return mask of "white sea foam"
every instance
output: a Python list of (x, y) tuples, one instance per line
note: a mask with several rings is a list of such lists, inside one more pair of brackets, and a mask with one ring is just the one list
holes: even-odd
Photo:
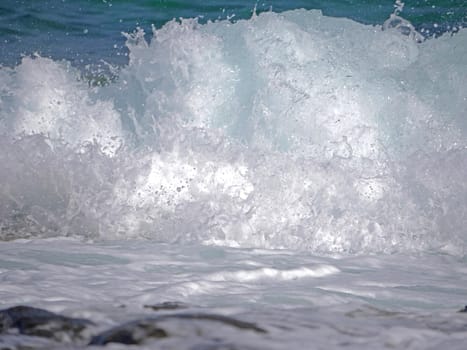
[(370, 252), (441, 251), (464, 255), (467, 187), (464, 180), (467, 169), (465, 112), (467, 108), (465, 56), (467, 48), (467, 31), (419, 43), (395, 29), (361, 25), (350, 20), (324, 17), (317, 11), (298, 10), (279, 14), (270, 12), (234, 23), (223, 21), (201, 25), (195, 20), (172, 21), (156, 31), (148, 43), (141, 30), (127, 36), (131, 60), (106, 87), (91, 87), (69, 64), (40, 57), (25, 58), (15, 69), (0, 68), (0, 110), (1, 154), (0, 222), (2, 239), (75, 235), (94, 239), (145, 238), (166, 242), (193, 242), (240, 247), (289, 248), (325, 252), (365, 253)]
[[(58, 238), (28, 241), (0, 242), (0, 288), (2, 308), (23, 304), (39, 307), (65, 315), (90, 319), (97, 324), (90, 332), (95, 333), (132, 320), (177, 314), (224, 315), (253, 323), (268, 333), (257, 333), (210, 321), (161, 318), (156, 325), (169, 333), (168, 339), (149, 338), (137, 347), (141, 349), (160, 347), (168, 349), (190, 348), (213, 343), (217, 346), (221, 343), (243, 348), (302, 349), (304, 344), (318, 344), (322, 348), (374, 349), (384, 347), (406, 349), (408, 344), (417, 350), (447, 344), (454, 349), (462, 349), (465, 344), (465, 315), (455, 312), (464, 306), (467, 287), (465, 259), (441, 254), (320, 257), (304, 252), (281, 250), (257, 250), (182, 244), (172, 245), (140, 240), (113, 241), (85, 243), (69, 239)], [(18, 348), (29, 344), (33, 347), (52, 347), (48, 340), (10, 332), (0, 334), (0, 344), (5, 347)], [(179, 302), (184, 308), (180, 310), (153, 310), (146, 306), (157, 305), (164, 301)], [(105, 347), (112, 349), (122, 349), (124, 345), (113, 343)]]

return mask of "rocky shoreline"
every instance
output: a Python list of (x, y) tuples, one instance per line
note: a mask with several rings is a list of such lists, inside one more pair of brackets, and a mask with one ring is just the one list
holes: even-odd
[[(116, 343), (128, 345), (140, 345), (160, 339), (177, 336), (176, 327), (196, 327), (196, 334), (207, 333), (211, 329), (213, 343), (218, 343), (219, 347), (226, 348), (221, 339), (217, 338), (212, 330), (217, 326), (225, 326), (236, 332), (243, 331), (265, 334), (266, 330), (253, 323), (222, 315), (208, 313), (181, 311), (179, 310), (189, 308), (184, 303), (165, 302), (160, 304), (150, 305), (144, 307), (157, 312), (178, 310), (174, 313), (166, 313), (129, 321), (102, 331), (96, 331), (100, 328), (95, 322), (86, 319), (69, 317), (38, 308), (27, 306), (17, 306), (6, 309), (0, 311), (0, 349), (5, 350), (60, 348), (61, 345), (84, 347), (91, 346), (102, 346), (111, 343)], [(9, 344), (1, 340), (1, 338), (16, 337), (15, 341)], [(218, 348), (209, 346), (210, 349)], [(174, 321), (178, 326), (174, 327)]]
[[(84, 318), (74, 318), (39, 308), (20, 305), (0, 310), (0, 350), (67, 349), (98, 349), (104, 346), (114, 349), (138, 348), (143, 349), (175, 349), (208, 350), (271, 349), (270, 345), (275, 343), (274, 329), (287, 333), (292, 330), (284, 318), (271, 322), (266, 321), (268, 328), (253, 322), (242, 320), (245, 316), (233, 317), (207, 311), (177, 302), (164, 302), (151, 305), (144, 305), (144, 313), (107, 324)], [(362, 327), (368, 323), (359, 324), (359, 320), (372, 319), (378, 322), (388, 321), (387, 326), (395, 327), (391, 320), (397, 320), (396, 324), (401, 327), (406, 327), (407, 331), (416, 332), (424, 329), (445, 334), (465, 334), (467, 327), (462, 316), (449, 326), (435, 317), (424, 315), (416, 316), (404, 313), (387, 311), (367, 306), (343, 314), (351, 323), (344, 322), (340, 325), (326, 322), (326, 316), (309, 310), (313, 316), (309, 322), (297, 323), (295, 327), (304, 327), (306, 331), (306, 343), (312, 341), (314, 332), (320, 332), (320, 326), (329, 327), (359, 343), (359, 336), (378, 337), (378, 331), (374, 334)], [(467, 314), (467, 305), (457, 312)], [(283, 349), (279, 344), (275, 349)], [(344, 325), (354, 330), (349, 331)]]

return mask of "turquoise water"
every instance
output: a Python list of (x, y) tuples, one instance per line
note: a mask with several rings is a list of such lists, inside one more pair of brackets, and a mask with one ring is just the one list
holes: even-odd
[[(17, 64), (21, 56), (36, 53), (57, 59), (66, 59), (77, 65), (91, 63), (95, 64), (104, 61), (119, 65), (127, 62), (122, 32), (132, 32), (137, 26), (148, 30), (152, 24), (159, 28), (165, 23), (175, 18), (199, 18), (200, 22), (212, 21), (229, 18), (233, 21), (250, 18), (255, 7), (258, 13), (271, 10), (275, 12), (301, 8), (321, 10), (327, 16), (349, 18), (365, 24), (382, 24), (394, 10), (394, 1), (388, 0), (379, 1), (361, 0), (328, 0), (254, 1), (180, 1), (146, 0), (133, 1), (111, 0), (48, 0), (44, 1), (26, 0), (3, 0), (0, 5), (0, 64), (7, 65)], [(407, 2), (401, 15), (427, 36), (435, 35), (448, 31), (454, 31), (467, 24), (467, 3), (463, 0), (412, 0)]]

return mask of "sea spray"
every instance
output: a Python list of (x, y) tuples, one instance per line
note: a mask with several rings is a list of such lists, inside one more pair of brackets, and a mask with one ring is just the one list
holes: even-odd
[(465, 250), (466, 188), (463, 175), (467, 170), (464, 114), (467, 109), (465, 79), (466, 30), (421, 43), (395, 29), (361, 25), (350, 20), (325, 17), (318, 11), (297, 10), (280, 14), (267, 12), (246, 20), (200, 24), (195, 20), (172, 21), (153, 33), (152, 40), (146, 40), (142, 29), (126, 36), (131, 60), (107, 86), (90, 86), (70, 64), (40, 57), (26, 57), (18, 67), (0, 69), (0, 114), (2, 179), (0, 212), (2, 239), (69, 235), (95, 239), (145, 238), (166, 242), (196, 242), (244, 247), (291, 248), (322, 252), (394, 252), (440, 250), (463, 255)]

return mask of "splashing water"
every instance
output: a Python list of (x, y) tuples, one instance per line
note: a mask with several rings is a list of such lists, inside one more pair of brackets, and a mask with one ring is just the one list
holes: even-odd
[(467, 32), (461, 29), (456, 35), (421, 41), (411, 25), (399, 18), (400, 6), (383, 27), (362, 25), (346, 19), (324, 17), (319, 11), (296, 10), (280, 14), (268, 12), (234, 23), (228, 21), (200, 24), (195, 20), (171, 21), (155, 32), (148, 42), (142, 29), (126, 36), (131, 61), (116, 73), (116, 80), (102, 86), (91, 86), (69, 63), (41, 57), (25, 57), (16, 68), (0, 68), (0, 179), (0, 239), (28, 237), (73, 236), (95, 239), (145, 238), (166, 242), (193, 242), (240, 247), (290, 248), (324, 252), (396, 252), (436, 250), (464, 255), (466, 247), (464, 227), (467, 223), (466, 146), (467, 74), (464, 59), (467, 53)]

